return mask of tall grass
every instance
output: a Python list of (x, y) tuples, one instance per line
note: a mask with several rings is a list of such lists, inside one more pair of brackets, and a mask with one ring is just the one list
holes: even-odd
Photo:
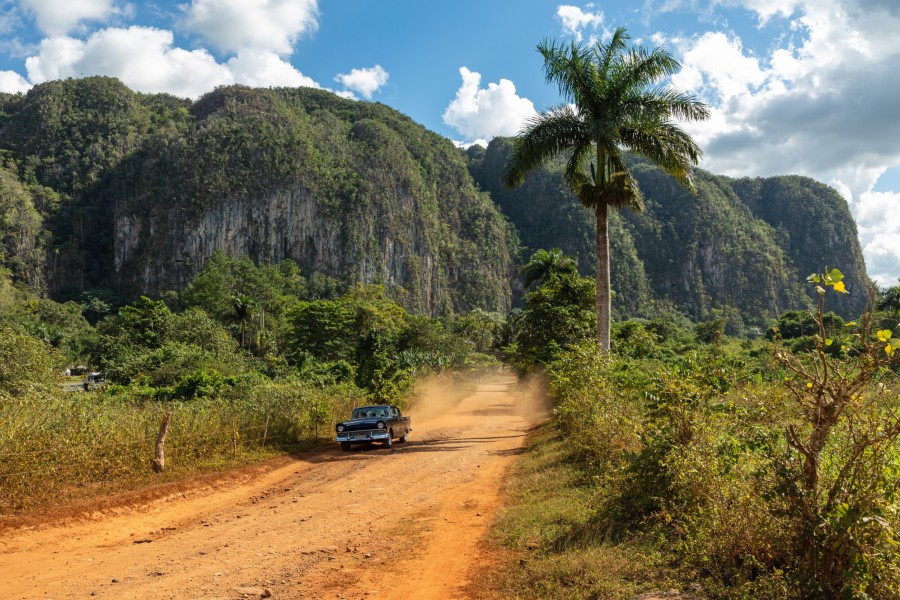
[[(351, 385), (320, 386), (301, 382), (259, 384), (230, 397), (179, 402), (135, 401), (123, 390), (95, 393), (62, 393), (40, 392), (16, 398), (0, 396), (0, 514), (7, 514), (93, 494), (100, 490), (118, 489), (142, 482), (174, 477), (198, 470), (228, 466), (330, 436), (334, 422), (341, 419), (363, 400), (360, 390)], [(154, 475), (150, 462), (154, 456), (156, 439), (162, 417), (168, 411), (172, 416), (165, 447), (165, 474)]]

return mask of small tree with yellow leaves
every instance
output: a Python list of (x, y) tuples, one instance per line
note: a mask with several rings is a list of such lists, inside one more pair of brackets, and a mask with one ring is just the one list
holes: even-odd
[(775, 360), (790, 373), (785, 384), (801, 409), (802, 419), (786, 428), (787, 443), (799, 469), (788, 467), (784, 473), (796, 473), (788, 488), (787, 500), (798, 523), (798, 566), (812, 595), (857, 597), (855, 592), (866, 593), (876, 581), (900, 583), (900, 575), (895, 564), (897, 543), (894, 518), (885, 518), (891, 508), (885, 500), (885, 485), (896, 487), (896, 482), (885, 481), (889, 466), (896, 462), (896, 442), (900, 433), (900, 415), (896, 411), (896, 398), (884, 384), (876, 385), (876, 381), (890, 364), (900, 343), (889, 330), (872, 331), (871, 320), (874, 289), (861, 320), (845, 324), (851, 329), (851, 341), (843, 348), (849, 356), (837, 357), (825, 350), (835, 342), (826, 335), (822, 317), (827, 289), (846, 294), (842, 273), (837, 268), (812, 275), (807, 280), (815, 286), (818, 294), (817, 310), (813, 315), (818, 331), (815, 336), (815, 348), (810, 352), (796, 353), (785, 347), (775, 347)]

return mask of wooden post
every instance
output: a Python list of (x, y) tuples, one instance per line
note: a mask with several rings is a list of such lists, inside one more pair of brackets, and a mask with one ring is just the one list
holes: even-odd
[(166, 412), (163, 417), (156, 442), (155, 451), (155, 458), (150, 461), (154, 472), (159, 473), (163, 471), (165, 463), (164, 454), (164, 444), (171, 418), (171, 413)]

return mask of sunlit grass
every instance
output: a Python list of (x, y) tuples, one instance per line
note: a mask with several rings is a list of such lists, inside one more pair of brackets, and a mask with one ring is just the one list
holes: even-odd
[(490, 543), (509, 550), (503, 566), (472, 588), (478, 598), (581, 598), (604, 599), (631, 598), (643, 592), (669, 588), (666, 572), (650, 548), (633, 540), (610, 542), (593, 524), (593, 499), (597, 491), (595, 483), (573, 458), (570, 446), (561, 434), (549, 424), (535, 431), (527, 444), (525, 453), (513, 468), (505, 486), (507, 505), (492, 527)]

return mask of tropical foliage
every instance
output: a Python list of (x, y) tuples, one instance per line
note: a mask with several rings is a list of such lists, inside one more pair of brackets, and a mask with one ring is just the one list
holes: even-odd
[[(113, 311), (95, 296), (80, 303), (58, 303), (10, 284), (10, 274), (0, 271), (0, 481), (0, 511), (27, 509), (82, 490), (113, 489), (146, 483), (158, 419), (171, 412), (174, 440), (167, 448), (167, 477), (256, 459), (318, 441), (355, 406), (365, 402), (404, 403), (422, 378), (494, 369), (503, 317), (478, 310), (464, 317), (438, 319), (410, 314), (379, 286), (354, 286), (342, 294), (322, 278), (307, 280), (291, 260), (274, 265), (215, 254), (182, 294), (168, 294), (159, 300), (144, 296)], [(98, 389), (82, 390), (81, 377), (86, 369), (103, 371), (107, 382)], [(93, 326), (83, 315), (105, 313)], [(322, 291), (335, 292), (334, 298), (321, 298)], [(63, 376), (65, 370), (77, 373), (75, 377)]]
[(549, 251), (542, 249), (537, 250), (531, 257), (528, 262), (519, 269), (523, 279), (523, 285), (527, 290), (536, 283), (544, 283), (553, 275), (577, 274), (577, 265), (571, 257), (565, 256), (559, 248), (555, 248)]
[(608, 208), (642, 210), (643, 200), (638, 185), (625, 162), (624, 150), (644, 156), (684, 185), (691, 186), (691, 170), (701, 155), (700, 149), (689, 136), (674, 124), (672, 119), (701, 120), (708, 116), (708, 109), (694, 97), (658, 83), (681, 67), (665, 49), (647, 50), (640, 46), (626, 47), (629, 37), (624, 28), (617, 28), (608, 42), (597, 42), (595, 47), (544, 41), (537, 47), (544, 59), (544, 72), (548, 83), (557, 85), (564, 100), (571, 103), (550, 110), (535, 118), (516, 139), (509, 165), (503, 175), (504, 183), (511, 188), (520, 185), (529, 172), (563, 153), (568, 154), (564, 175), (565, 181), (582, 205), (594, 211), (596, 223), (597, 281), (596, 293), (597, 337), (602, 349), (610, 348), (611, 297), (609, 263)]
[[(676, 322), (630, 321), (615, 324), (612, 354), (602, 353), (595, 343), (574, 343), (545, 363), (553, 402), (552, 425), (536, 437), (510, 487), (514, 503), (501, 517), (496, 536), (515, 551), (507, 569), (487, 585), (489, 596), (568, 598), (620, 597), (673, 588), (693, 597), (758, 599), (893, 598), (900, 594), (897, 547), (900, 528), (897, 482), (900, 451), (899, 336), (884, 324), (886, 313), (869, 310), (850, 323), (825, 310), (846, 288), (842, 271), (830, 267), (808, 277), (818, 301), (815, 311), (785, 313), (766, 339), (736, 341), (719, 328), (717, 336), (693, 336), (690, 328)], [(810, 343), (794, 347), (801, 338)]]

